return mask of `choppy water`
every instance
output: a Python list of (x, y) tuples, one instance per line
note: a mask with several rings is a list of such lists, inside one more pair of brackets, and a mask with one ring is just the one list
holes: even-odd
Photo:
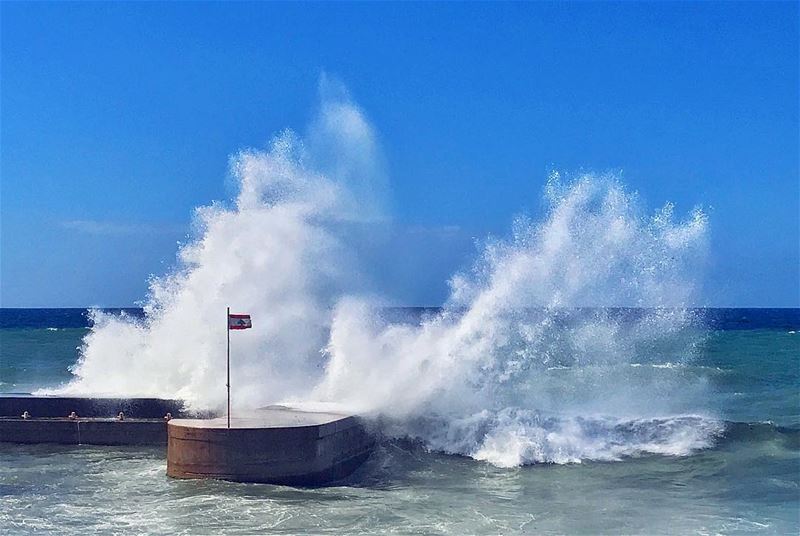
[[(584, 460), (580, 463), (544, 463), (505, 468), (464, 456), (436, 452), (416, 438), (386, 438), (365, 465), (348, 480), (333, 487), (310, 489), (205, 481), (179, 481), (166, 478), (164, 449), (0, 445), (0, 532), (68, 534), (116, 532), (162, 534), (342, 533), (509, 534), (519, 533), (648, 534), (797, 534), (800, 525), (800, 310), (717, 310), (705, 312), (710, 330), (690, 365), (663, 361), (631, 364), (633, 369), (666, 377), (685, 376), (703, 380), (709, 409), (722, 425), (709, 447), (681, 456), (639, 453), (613, 461)], [(88, 322), (82, 312), (3, 310), (0, 316), (0, 391), (19, 392), (66, 383)]]

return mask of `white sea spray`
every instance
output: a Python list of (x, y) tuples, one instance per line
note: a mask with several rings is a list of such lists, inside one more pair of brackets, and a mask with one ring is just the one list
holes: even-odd
[[(255, 328), (236, 334), (233, 367), (234, 409), (287, 400), (308, 406), (332, 404), (381, 419), (386, 435), (416, 438), (433, 450), (467, 455), (502, 467), (537, 462), (572, 463), (588, 459), (613, 460), (649, 453), (683, 455), (708, 446), (720, 429), (717, 421), (703, 413), (704, 382), (679, 374), (703, 332), (691, 308), (705, 249), (707, 218), (700, 208), (678, 221), (671, 203), (650, 214), (616, 174), (549, 175), (541, 218), (517, 217), (508, 238), (487, 238), (473, 267), (450, 278), (450, 298), (442, 311), (415, 323), (388, 322), (359, 290), (360, 269), (346, 237), (349, 222), (366, 223), (384, 218), (386, 181), (376, 137), (364, 115), (341, 88), (327, 89), (317, 118), (304, 139), (287, 130), (263, 150), (244, 150), (231, 159), (231, 173), (239, 188), (235, 201), (202, 207), (195, 212), (195, 236), (180, 248), (176, 271), (151, 281), (145, 320), (94, 312), (94, 326), (84, 342), (73, 382), (57, 390), (61, 393), (139, 395), (183, 398), (196, 407), (221, 408), (224, 403), (225, 307), (252, 314)], [(613, 309), (622, 306), (637, 307), (635, 311)]]

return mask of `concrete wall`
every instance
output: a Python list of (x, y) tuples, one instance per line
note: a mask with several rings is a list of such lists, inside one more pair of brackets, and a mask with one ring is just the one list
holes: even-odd
[(168, 412), (177, 418), (187, 414), (183, 401), (175, 400), (148, 398), (99, 398), (77, 397), (59, 397), (20, 395), (0, 395), (0, 417), (19, 417), (24, 411), (28, 411), (33, 418), (46, 418), (65, 417), (74, 411), (80, 417), (115, 417), (121, 410), (127, 417), (147, 419), (161, 419)]
[[(174, 418), (187, 415), (182, 401), (147, 398), (136, 398), (130, 399), (114, 398), (59, 397), (0, 394), (0, 442), (23, 443), (43, 443), (102, 445), (167, 445), (165, 414), (171, 413)], [(119, 412), (125, 413), (125, 420), (119, 421), (115, 419)], [(74, 420), (66, 418), (72, 411), (80, 417)], [(21, 415), (26, 411), (30, 413), (30, 419), (22, 419)]]
[(118, 421), (110, 419), (40, 419), (0, 418), (0, 442), (35, 444), (41, 443), (99, 445), (167, 445), (166, 423), (163, 419), (153, 420), (130, 420)]
[(167, 475), (179, 478), (214, 478), (246, 482), (264, 482), (303, 485), (316, 485), (343, 478), (351, 473), (369, 456), (374, 441), (356, 417), (346, 417), (335, 422), (319, 425), (276, 428), (205, 428), (181, 426), (179, 422), (171, 422), (168, 427)]

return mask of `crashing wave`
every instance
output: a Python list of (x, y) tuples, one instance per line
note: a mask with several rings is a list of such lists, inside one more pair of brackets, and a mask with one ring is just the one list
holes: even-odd
[[(690, 361), (703, 333), (702, 320), (687, 306), (692, 300), (705, 246), (707, 217), (696, 208), (681, 222), (670, 203), (650, 214), (615, 174), (551, 175), (546, 183), (542, 218), (517, 217), (508, 239), (487, 238), (472, 268), (451, 276), (451, 295), (444, 309), (415, 323), (388, 322), (362, 295), (361, 271), (347, 240), (348, 228), (383, 218), (381, 197), (385, 184), (376, 137), (363, 113), (339, 87), (324, 96), (319, 115), (304, 138), (287, 130), (265, 150), (245, 150), (232, 159), (232, 174), (240, 189), (234, 201), (197, 208), (194, 237), (181, 247), (175, 272), (152, 280), (144, 319), (95, 313), (94, 326), (85, 339), (73, 381), (58, 392), (179, 397), (198, 407), (222, 407), (224, 400), (224, 312), (227, 305), (252, 314), (255, 328), (235, 337), (233, 408), (256, 407), (284, 400), (334, 402), (355, 411), (391, 420), (394, 433), (420, 439), (432, 449), (467, 455), (502, 466), (539, 462), (575, 462), (587, 459), (618, 459), (643, 453), (685, 454), (708, 445), (719, 431), (713, 419), (702, 418), (705, 383), (696, 376), (647, 374), (630, 364), (665, 364), (677, 368)], [(619, 306), (635, 306), (635, 315), (619, 314)]]

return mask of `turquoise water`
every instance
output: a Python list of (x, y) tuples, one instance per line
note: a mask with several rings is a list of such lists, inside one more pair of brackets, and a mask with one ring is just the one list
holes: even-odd
[[(685, 375), (701, 378), (708, 384), (708, 407), (725, 425), (710, 447), (684, 456), (647, 454), (610, 461), (585, 460), (580, 463), (528, 465), (504, 469), (471, 458), (432, 451), (415, 439), (384, 439), (372, 457), (351, 478), (337, 486), (313, 489), (207, 481), (179, 481), (166, 478), (163, 449), (0, 445), (0, 526), (6, 534), (47, 533), (250, 534), (254, 533), (443, 534), (797, 534), (800, 529), (800, 332), (797, 310), (776, 320), (765, 313), (729, 313), (725, 322), (713, 322), (690, 367), (662, 363), (650, 372), (666, 376)], [(69, 367), (75, 360), (85, 327), (11, 325), (7, 318), (1, 330), (0, 391), (17, 392), (58, 385), (70, 379)]]
[(89, 329), (81, 328), (6, 328), (2, 329), (2, 360), (0, 360), (0, 392), (30, 392), (42, 387), (53, 387), (68, 381), (71, 377), (69, 367), (76, 362), (81, 341)]

